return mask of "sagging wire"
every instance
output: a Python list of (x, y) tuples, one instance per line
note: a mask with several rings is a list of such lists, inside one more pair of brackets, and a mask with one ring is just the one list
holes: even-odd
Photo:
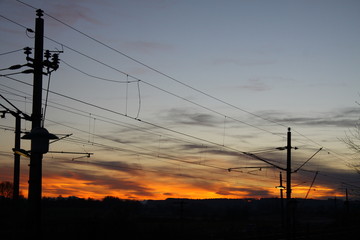
[(49, 89), (50, 85), (51, 76), (51, 72), (49, 72), (48, 75), (48, 82), (46, 92), (46, 96), (45, 98), (44, 109), (42, 123), (42, 127), (44, 127), (46, 112), (48, 104)]
[(138, 109), (137, 114), (135, 118), (136, 119), (140, 118), (139, 117), (140, 112), (141, 108), (141, 98), (140, 85), (140, 81), (137, 81), (138, 97)]

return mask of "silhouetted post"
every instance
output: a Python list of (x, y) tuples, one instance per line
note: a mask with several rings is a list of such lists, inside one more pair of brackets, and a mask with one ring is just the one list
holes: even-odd
[[(35, 23), (35, 40), (34, 65), (33, 88), (33, 93), (32, 116), (31, 114), (32, 122), (32, 130), (36, 129), (41, 127), (42, 113), (41, 115), (42, 101), (42, 86), (43, 64), (43, 48), (44, 26), (44, 21), (41, 17), (43, 16), (43, 12), (40, 8), (36, 12), (38, 17), (37, 16)], [(28, 200), (29, 202), (30, 218), (32, 218), (32, 222), (34, 229), (37, 238), (40, 237), (41, 221), (41, 209), (42, 187), (42, 160), (43, 154), (38, 152), (33, 151), (34, 147), (38, 144), (39, 139), (34, 137), (31, 141), (31, 153), (30, 160), (29, 183)]]
[[(14, 167), (13, 186), (13, 200), (16, 202), (19, 198), (19, 193), (20, 173), (20, 156), (18, 153), (14, 153)], [(15, 133), (15, 149), (20, 149), (21, 135), (21, 119), (19, 111), (17, 115), (16, 114)]]
[(291, 136), (291, 128), (288, 128), (287, 137), (287, 166), (286, 170), (287, 174), (286, 185), (286, 196), (287, 200), (286, 213), (287, 234), (288, 239), (292, 239), (293, 231), (293, 215), (292, 213), (293, 209), (291, 197), (291, 190), (292, 192), (291, 185)]
[(345, 191), (346, 195), (345, 203), (346, 213), (346, 220), (348, 218), (349, 212), (349, 201), (348, 194), (348, 190), (346, 187)]
[(287, 180), (286, 193), (287, 201), (289, 202), (291, 198), (291, 130), (292, 129), (288, 128), (287, 139), (287, 169), (286, 167), (287, 173)]
[(280, 191), (281, 207), (281, 221), (283, 228), (284, 226), (284, 205), (283, 192), (284, 186), (283, 188), (282, 174), (280, 171), (280, 183), (279, 187)]

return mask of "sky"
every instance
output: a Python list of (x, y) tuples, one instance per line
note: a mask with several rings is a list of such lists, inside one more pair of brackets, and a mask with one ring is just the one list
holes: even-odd
[[(279, 197), (279, 176), (282, 171), (285, 186), (286, 151), (275, 149), (286, 146), (289, 126), (292, 134), (292, 169), (297, 171), (292, 174), (293, 197), (323, 199), (344, 196), (346, 187), (351, 198), (356, 198), (360, 185), (359, 175), (352, 167), (359, 157), (349, 150), (342, 140), (354, 127), (359, 120), (360, 58), (360, 2), (349, 0), (318, 0), (314, 1), (256, 0), (224, 1), (206, 0), (187, 1), (171, 0), (104, 0), (52, 0), (0, 0), (0, 94), (22, 111), (30, 115), (32, 108), (32, 75), (5, 69), (13, 65), (26, 63), (23, 47), (34, 47), (34, 34), (26, 29), (35, 30), (36, 8), (44, 10), (45, 33), (44, 49), (59, 53), (60, 67), (49, 76), (43, 76), (43, 111), (45, 115), (45, 128), (63, 139), (50, 144), (50, 152), (43, 157), (43, 197), (70, 196), (100, 199), (107, 196), (138, 200), (176, 198), (246, 198)], [(14, 117), (7, 113), (1, 120), (0, 181), (13, 181)], [(29, 158), (21, 158), (21, 192), (27, 197)], [(31, 131), (31, 122), (22, 121), (22, 132)], [(22, 149), (30, 150), (29, 140), (22, 140)], [(14, 110), (3, 98), (0, 103)], [(55, 152), (77, 152), (72, 154)]]

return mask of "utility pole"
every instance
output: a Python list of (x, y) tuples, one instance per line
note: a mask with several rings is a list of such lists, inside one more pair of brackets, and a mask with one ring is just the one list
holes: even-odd
[(286, 195), (288, 204), (291, 199), (291, 147), (291, 128), (288, 128), (287, 137), (287, 166), (286, 171), (287, 177), (286, 182), (287, 180), (286, 190)]
[[(19, 198), (19, 194), (20, 174), (20, 156), (19, 154), (14, 152), (14, 167), (13, 186), (13, 200), (16, 202)], [(15, 117), (15, 141), (14, 148), (16, 149), (20, 149), (21, 137), (21, 121), (20, 112), (18, 112), (18, 113)]]
[[(43, 11), (39, 8), (37, 11), (37, 17), (35, 21), (35, 47), (33, 65), (34, 70), (33, 81), (33, 93), (32, 116), (31, 114), (32, 122), (32, 130), (36, 129), (41, 127), (42, 113), (41, 115), (42, 101), (42, 93), (43, 59), (43, 48), (44, 28)], [(42, 162), (43, 154), (33, 151), (34, 147), (38, 144), (39, 139), (34, 137), (31, 141), (30, 170), (29, 171), (29, 183), (28, 196), (30, 215), (33, 225), (34, 234), (38, 238), (41, 231), (41, 209), (42, 187)]]
[[(48, 60), (51, 56), (50, 51), (46, 51), (45, 56), (47, 60), (43, 60), (44, 21), (42, 18), (43, 14), (43, 10), (39, 9), (36, 12), (37, 17), (35, 21), (35, 44), (34, 59), (27, 57), (27, 60), (34, 63), (29, 65), (33, 67), (33, 94), (32, 113), (31, 117), (32, 123), (32, 127), (31, 132), (23, 136), (22, 139), (27, 139), (31, 140), (30, 162), (29, 179), (28, 202), (29, 200), (29, 219), (33, 225), (33, 233), (35, 238), (41, 239), (41, 220), (42, 210), (41, 206), (42, 194), (42, 164), (43, 154), (47, 153), (49, 148), (49, 139), (58, 139), (58, 137), (50, 133), (44, 128), (42, 120), (42, 78), (43, 74), (49, 74), (53, 71), (57, 70), (58, 66), (58, 54), (53, 54), (52, 62)], [(43, 73), (43, 68), (47, 67), (47, 73)], [(29, 53), (28, 48), (25, 54)]]
[(281, 213), (281, 219), (282, 227), (284, 227), (284, 205), (283, 190), (286, 188), (283, 186), (282, 173), (281, 171), (280, 174), (280, 185), (276, 188), (280, 189), (280, 199), (281, 203), (280, 201)]
[(346, 219), (348, 219), (349, 211), (349, 201), (348, 194), (348, 190), (349, 189), (345, 188), (345, 192), (346, 196), (345, 203), (344, 202), (346, 209)]
[(286, 183), (286, 197), (287, 201), (286, 208), (286, 215), (287, 239), (293, 239), (294, 230), (293, 213), (294, 208), (291, 196), (292, 189), (291, 188), (291, 176), (292, 172), (291, 167), (291, 147), (292, 149), (291, 142), (291, 129), (289, 126), (287, 134), (287, 147), (286, 145), (287, 153), (287, 159), (286, 176), (287, 174)]
[(4, 108), (6, 110), (1, 112), (3, 115), (0, 117), (4, 118), (6, 113), (9, 113), (15, 117), (15, 142), (13, 150), (14, 154), (14, 166), (13, 187), (13, 199), (15, 203), (18, 200), (19, 196), (20, 171), (20, 157), (21, 151), (20, 147), (21, 143), (21, 119), (28, 120), (26, 121), (31, 121), (31, 117), (25, 113), (24, 113), (20, 110), (18, 108), (2, 95), (0, 93), (0, 97), (3, 99), (14, 108), (17, 110), (15, 111), (11, 110), (2, 104), (0, 104), (0, 106)]

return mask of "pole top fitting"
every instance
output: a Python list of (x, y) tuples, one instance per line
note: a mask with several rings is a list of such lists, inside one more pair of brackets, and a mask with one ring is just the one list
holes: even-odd
[(36, 14), (40, 19), (43, 15), (43, 10), (39, 9), (37, 9), (36, 12), (38, 14)]
[(290, 126), (289, 128), (288, 126), (288, 132), (292, 131), (291, 130)]

